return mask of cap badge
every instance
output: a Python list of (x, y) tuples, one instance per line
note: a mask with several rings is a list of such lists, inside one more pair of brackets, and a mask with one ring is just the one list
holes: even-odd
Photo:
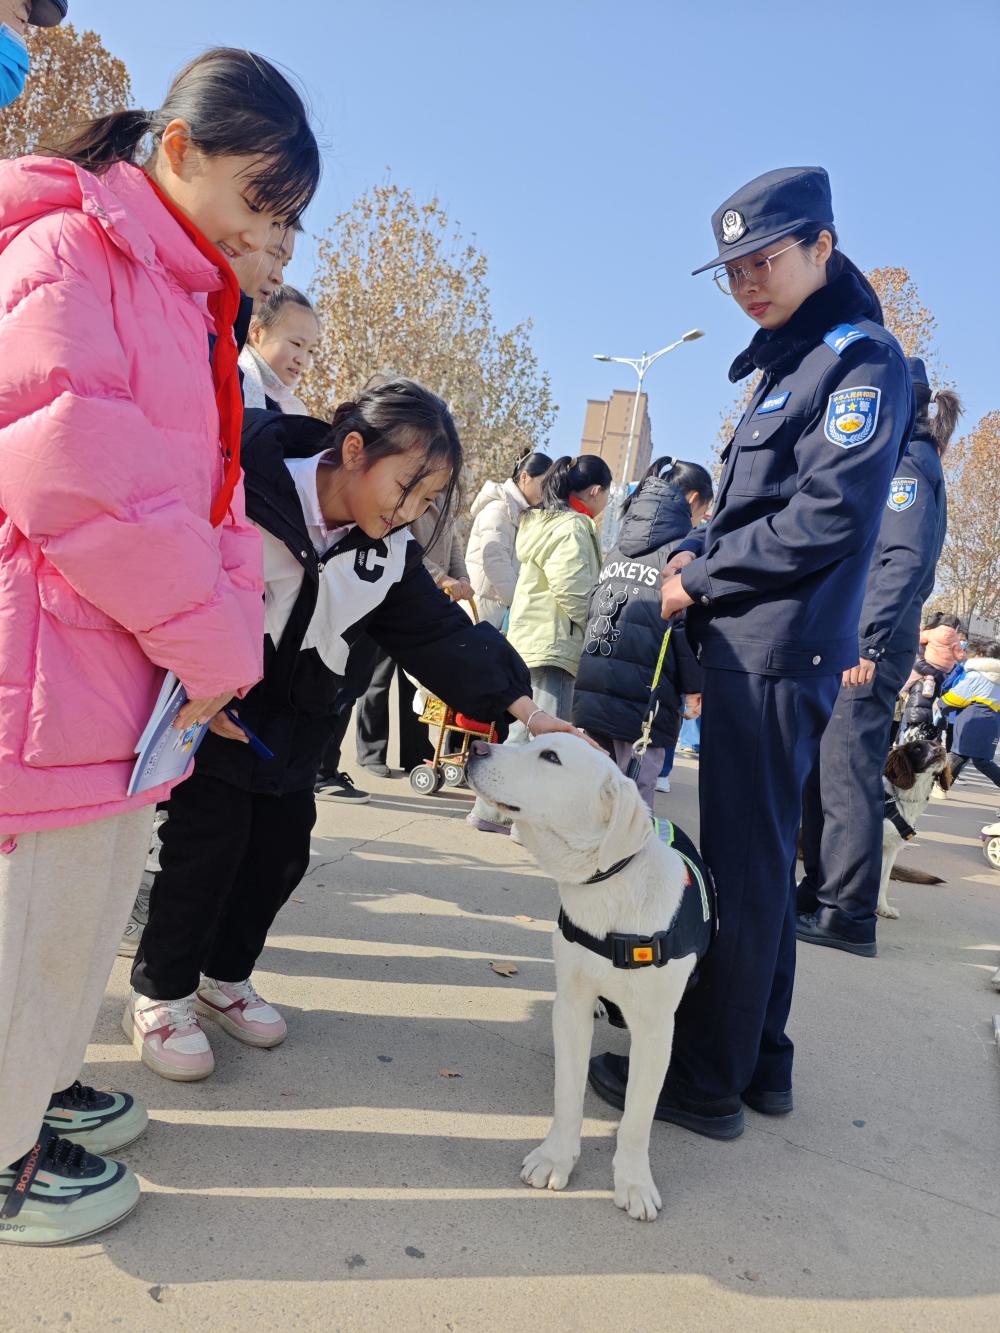
[(731, 244), (739, 240), (748, 230), (743, 216), (738, 210), (730, 209), (725, 212), (722, 219), (722, 231), (723, 239), (727, 244)]

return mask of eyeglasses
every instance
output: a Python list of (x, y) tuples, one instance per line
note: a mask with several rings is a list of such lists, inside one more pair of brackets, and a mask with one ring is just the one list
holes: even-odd
[(773, 261), (781, 255), (805, 243), (805, 237), (796, 241), (771, 254), (753, 259), (748, 267), (742, 264), (733, 266), (723, 266), (714, 271), (712, 277), (716, 285), (724, 295), (730, 296), (752, 281), (759, 284), (766, 284), (771, 275)]

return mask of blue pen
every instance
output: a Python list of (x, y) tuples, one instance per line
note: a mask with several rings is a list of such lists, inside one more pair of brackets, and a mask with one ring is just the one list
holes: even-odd
[(248, 727), (229, 706), (222, 710), (228, 719), (242, 731), (246, 737), (250, 747), (257, 756), (264, 760), (273, 760), (274, 754), (255, 733)]

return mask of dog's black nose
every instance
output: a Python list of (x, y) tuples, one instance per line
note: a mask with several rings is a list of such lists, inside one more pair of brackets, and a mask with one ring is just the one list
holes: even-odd
[(481, 757), (488, 755), (490, 747), (487, 742), (480, 740), (474, 740), (470, 746), (470, 754)]

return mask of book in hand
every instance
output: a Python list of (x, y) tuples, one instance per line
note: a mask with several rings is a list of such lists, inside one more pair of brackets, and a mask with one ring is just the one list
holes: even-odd
[(209, 723), (195, 724), (183, 730), (176, 729), (173, 724), (179, 712), (189, 700), (184, 687), (172, 672), (168, 672), (149, 720), (135, 750), (138, 757), (127, 790), (130, 796), (181, 778), (185, 775), (209, 727)]

